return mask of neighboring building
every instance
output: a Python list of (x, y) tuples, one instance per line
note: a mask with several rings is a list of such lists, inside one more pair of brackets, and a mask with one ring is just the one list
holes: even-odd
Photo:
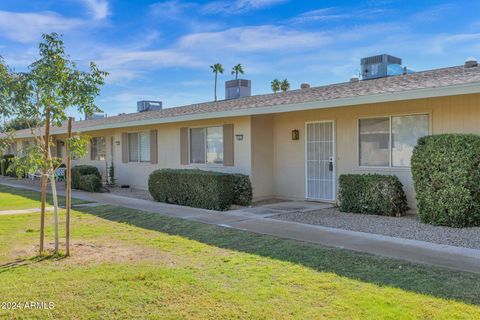
[[(93, 164), (105, 172), (105, 162), (114, 162), (117, 182), (139, 188), (147, 188), (148, 175), (157, 168), (194, 168), (227, 172), (238, 172), (250, 175), (253, 185), (255, 199), (278, 197), (290, 199), (304, 199), (333, 202), (337, 200), (338, 176), (345, 173), (376, 173), (397, 175), (404, 185), (410, 206), (416, 208), (410, 168), (410, 156), (418, 138), (424, 135), (455, 132), (480, 134), (480, 69), (475, 62), (470, 61), (463, 66), (389, 76), (365, 80), (354, 78), (349, 82), (324, 86), (294, 90), (283, 93), (261, 95), (123, 115), (74, 123), (73, 131), (86, 133), (94, 138), (87, 158), (75, 162)], [(55, 142), (65, 140), (66, 126), (52, 129)], [(29, 131), (18, 131), (17, 136), (19, 142), (29, 137)]]

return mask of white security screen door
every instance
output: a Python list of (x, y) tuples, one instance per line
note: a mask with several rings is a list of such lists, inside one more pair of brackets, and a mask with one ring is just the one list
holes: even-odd
[(324, 121), (320, 122), (306, 123), (306, 198), (312, 200), (331, 201), (335, 201), (336, 196), (335, 185), (335, 148), (334, 125), (334, 121)]

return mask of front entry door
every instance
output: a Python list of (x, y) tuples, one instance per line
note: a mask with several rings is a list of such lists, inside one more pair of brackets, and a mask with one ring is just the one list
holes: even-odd
[(335, 178), (335, 146), (334, 121), (323, 121), (319, 122), (310, 122), (306, 124), (306, 199), (325, 201), (335, 201), (336, 197)]

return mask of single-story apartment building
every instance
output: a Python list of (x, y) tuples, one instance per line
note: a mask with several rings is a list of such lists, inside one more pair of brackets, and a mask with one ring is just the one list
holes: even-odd
[[(480, 68), (475, 61), (468, 61), (465, 65), (412, 73), (406, 72), (391, 76), (353, 78), (348, 82), (316, 87), (302, 85), (301, 89), (278, 93), (241, 97), (217, 101), (74, 122), (72, 131), (84, 133), (92, 138), (87, 158), (75, 160), (74, 164), (94, 164), (105, 174), (107, 164), (114, 164), (117, 183), (146, 190), (150, 172), (160, 168), (191, 168), (248, 174), (251, 178), (255, 199), (278, 198), (336, 202), (338, 197), (338, 176), (347, 173), (376, 173), (397, 175), (404, 186), (410, 207), (415, 208), (415, 199), (410, 167), (410, 158), (417, 139), (423, 135), (446, 133), (480, 133)], [(67, 127), (52, 128), (53, 139), (57, 146), (56, 151), (60, 156), (65, 152), (64, 143)], [(29, 129), (16, 132), (16, 150), (31, 138)]]

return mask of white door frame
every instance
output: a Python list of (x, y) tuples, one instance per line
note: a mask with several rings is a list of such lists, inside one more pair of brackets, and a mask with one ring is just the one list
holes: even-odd
[[(305, 129), (304, 127), (305, 137), (304, 153), (305, 161), (305, 199), (309, 200), (314, 201), (328, 202), (335, 203), (337, 198), (336, 181), (336, 129), (335, 120), (322, 120), (320, 121), (311, 121), (305, 122)], [(332, 123), (332, 127), (333, 159), (333, 170), (332, 189), (333, 199), (313, 199), (308, 197), (308, 124), (313, 124), (316, 123)]]

